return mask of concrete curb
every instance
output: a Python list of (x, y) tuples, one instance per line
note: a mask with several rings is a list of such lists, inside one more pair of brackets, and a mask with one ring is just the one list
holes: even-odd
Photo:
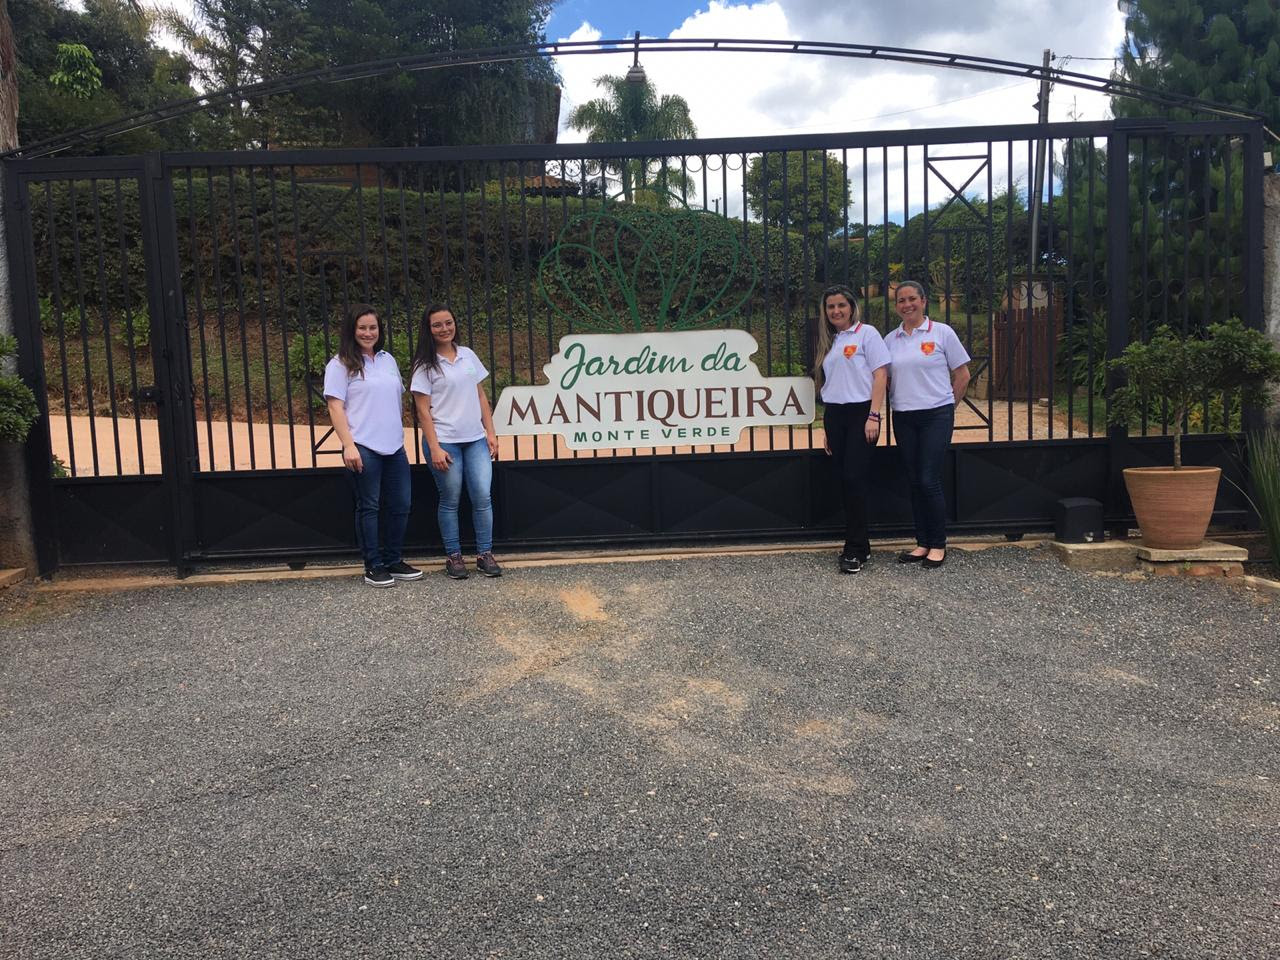
[(1252, 575), (1245, 575), (1233, 581), (1266, 594), (1280, 596), (1280, 581)]
[[(363, 568), (359, 563), (337, 563), (295, 570), (283, 565), (253, 568), (234, 568), (194, 574), (180, 580), (174, 576), (157, 574), (96, 575), (102, 568), (81, 573), (60, 573), (56, 579), (40, 583), (35, 589), (46, 592), (105, 592), (164, 587), (208, 586), (252, 582), (296, 581), (359, 576)], [(676, 549), (646, 548), (615, 550), (569, 551), (501, 555), (499, 559), (504, 568), (511, 569), (588, 564), (606, 564), (688, 559), (704, 557), (761, 556), (801, 553), (834, 553), (840, 549), (839, 541), (692, 547)], [(950, 547), (966, 553), (1001, 547), (1033, 548), (1047, 542), (1047, 538), (1025, 538), (1017, 542), (964, 537), (951, 539)], [(873, 541), (873, 551), (892, 552), (913, 547), (914, 540), (904, 539)], [(441, 557), (410, 557), (406, 560), (430, 573), (442, 565)]]

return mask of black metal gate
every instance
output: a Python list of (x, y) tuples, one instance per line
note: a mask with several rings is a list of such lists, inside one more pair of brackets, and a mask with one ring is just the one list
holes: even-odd
[[(865, 318), (887, 332), (895, 323), (891, 292), (905, 278), (930, 287), (930, 315), (953, 324), (973, 357), (974, 386), (959, 415), (947, 486), (956, 529), (1010, 532), (1047, 528), (1056, 499), (1079, 494), (1103, 499), (1113, 524), (1131, 519), (1119, 469), (1168, 459), (1167, 412), (1155, 397), (1139, 424), (1107, 426), (1105, 360), (1161, 323), (1199, 325), (1233, 316), (1261, 325), (1261, 127), (1253, 122), (1169, 123), (1115, 122), (657, 143), (156, 155), (4, 163), (22, 372), (35, 387), (46, 419), (28, 443), (42, 572), (70, 563), (313, 555), (355, 552), (350, 503), (316, 378), (336, 346), (336, 316), (353, 299), (376, 304), (402, 362), (411, 347), (416, 317), (429, 301), (450, 301), (468, 342), (491, 369), (490, 389), (537, 382), (561, 335), (586, 328), (613, 296), (594, 226), (697, 244), (696, 269), (715, 279), (722, 299), (702, 305), (715, 324), (750, 330), (761, 348), (753, 360), (765, 375), (799, 375), (810, 369), (820, 288), (841, 281), (863, 292)], [(748, 431), (731, 446), (573, 452), (553, 436), (505, 441), (495, 477), (496, 534), (501, 547), (831, 535), (839, 510), (817, 426)], [(1227, 434), (1251, 415), (1231, 397), (1206, 397), (1192, 416), (1185, 458), (1241, 473)], [(874, 529), (905, 532), (910, 519), (891, 431), (874, 464)], [(408, 538), (413, 550), (435, 549), (434, 487), (411, 434), (415, 505)], [(1040, 191), (1031, 184), (1037, 138), (1052, 161)], [(1224, 483), (1217, 519), (1243, 518), (1243, 506)], [(623, 294), (646, 317), (651, 289), (637, 282)]]

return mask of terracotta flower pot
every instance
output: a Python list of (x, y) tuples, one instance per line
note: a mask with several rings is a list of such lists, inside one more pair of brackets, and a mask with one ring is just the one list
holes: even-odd
[(1219, 467), (1141, 467), (1123, 469), (1125, 482), (1145, 545), (1157, 549), (1192, 549), (1203, 541), (1214, 507), (1221, 471)]

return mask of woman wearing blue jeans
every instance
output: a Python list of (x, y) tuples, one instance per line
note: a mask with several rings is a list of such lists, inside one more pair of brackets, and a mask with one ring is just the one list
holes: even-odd
[(324, 392), (331, 423), (342, 445), (342, 454), (356, 503), (357, 538), (365, 560), (364, 582), (372, 586), (391, 587), (399, 580), (416, 580), (423, 574), (403, 561), (401, 553), (411, 500), (409, 464), (405, 455), (402, 398), (404, 387), (394, 356), (382, 349), (385, 337), (374, 307), (359, 302), (349, 307), (340, 330), (338, 353), (325, 365)]
[(890, 355), (890, 400), (893, 431), (908, 474), (917, 547), (898, 556), (901, 563), (918, 563), (925, 568), (941, 567), (946, 557), (946, 505), (942, 477), (954, 425), (955, 407), (962, 401), (970, 379), (968, 354), (951, 326), (927, 318), (924, 286), (914, 281), (905, 281), (896, 288), (895, 307), (902, 323), (884, 339)]
[(477, 551), (476, 568), (487, 577), (499, 577), (502, 572), (492, 553), (493, 517), (491, 499), (492, 461), (499, 451), (489, 401), (480, 384), (489, 374), (474, 351), (457, 343), (457, 329), (454, 316), (446, 305), (431, 305), (424, 311), (412, 365), (411, 389), (424, 438), (423, 445), (439, 493), (438, 520), (446, 554), (445, 573), (451, 579), (465, 579), (469, 574), (461, 551), (458, 510), (464, 483), (470, 498)]

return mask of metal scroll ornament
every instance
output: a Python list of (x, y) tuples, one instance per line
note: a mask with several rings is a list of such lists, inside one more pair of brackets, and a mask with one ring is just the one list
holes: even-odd
[(630, 205), (610, 204), (598, 211), (578, 214), (565, 223), (555, 244), (540, 261), (538, 275), (539, 292), (556, 314), (566, 320), (570, 331), (608, 333), (691, 330), (727, 326), (751, 295), (757, 280), (757, 268), (740, 237), (741, 223), (709, 211), (692, 209), (647, 209)]

